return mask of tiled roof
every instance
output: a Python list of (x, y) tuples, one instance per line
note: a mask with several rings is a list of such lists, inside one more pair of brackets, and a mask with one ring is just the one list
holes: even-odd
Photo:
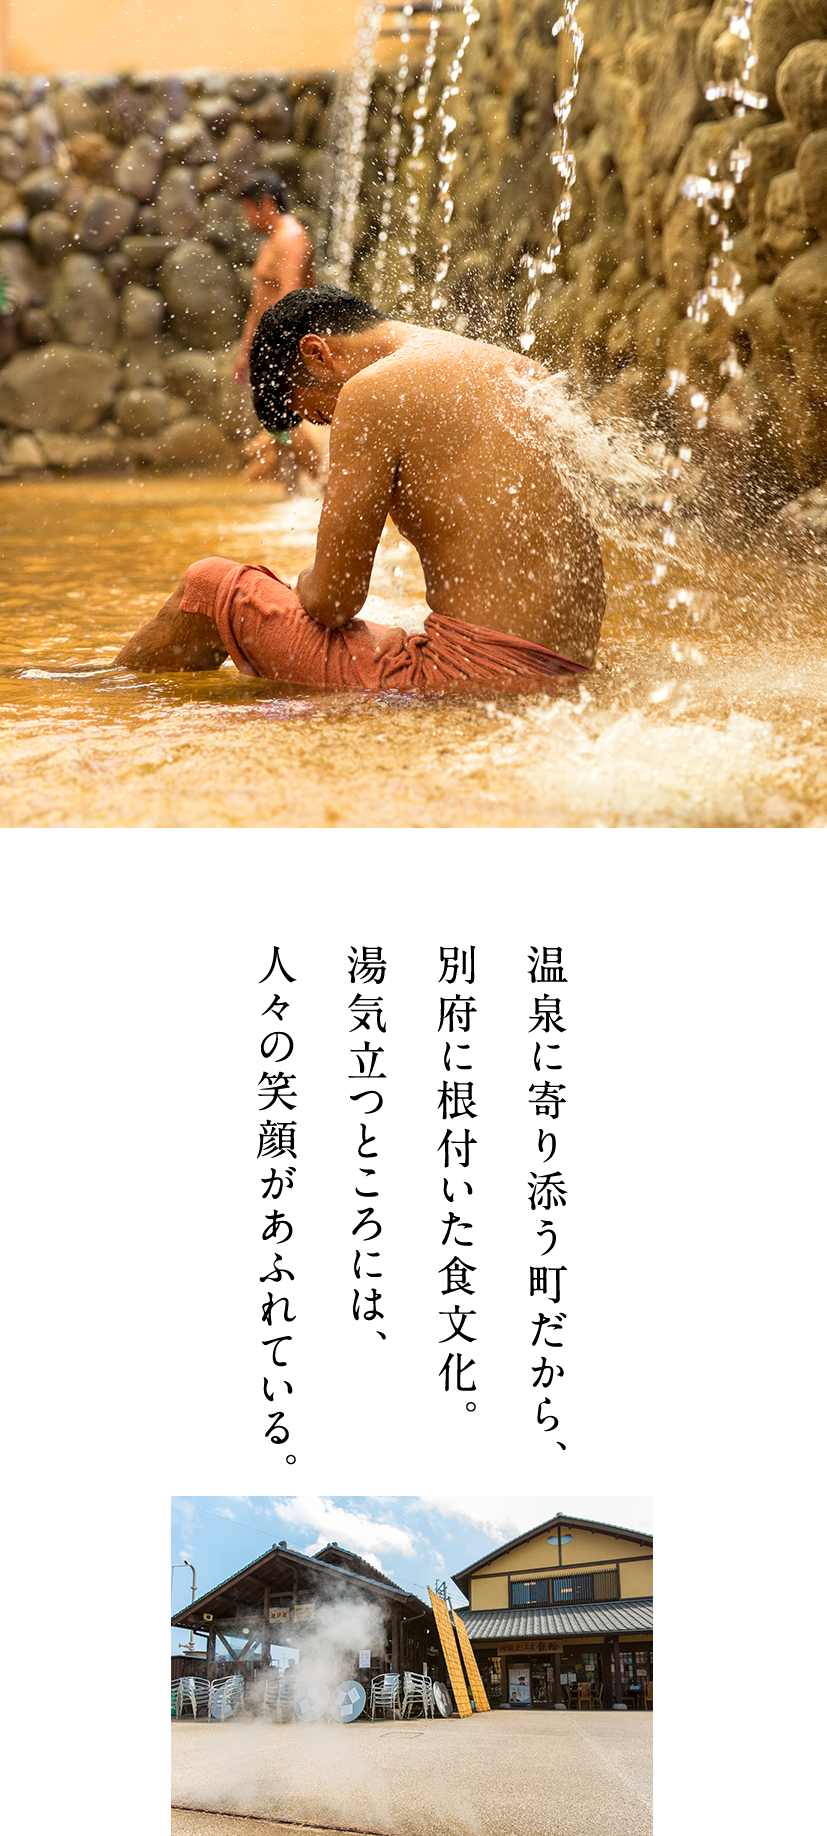
[[(399, 1584), (395, 1583), (391, 1577), (348, 1549), (333, 1542), (320, 1549), (313, 1559), (318, 1562), (334, 1567), (341, 1566), (337, 1557), (342, 1556), (349, 1558), (346, 1567), (351, 1574), (363, 1574), (368, 1578), (375, 1579), (390, 1588), (394, 1588), (404, 1595), (407, 1591)], [(336, 1553), (332, 1561), (328, 1561), (332, 1551)]]
[(215, 1596), (219, 1595), (257, 1568), (270, 1557), (283, 1556), (304, 1565), (311, 1575), (314, 1569), (321, 1569), (329, 1576), (364, 1582), (368, 1585), (399, 1596), (404, 1600), (419, 1600), (418, 1596), (406, 1592), (384, 1575), (374, 1580), (370, 1575), (351, 1571), (337, 1563), (331, 1565), (282, 1543), (272, 1546), (264, 1554), (211, 1588), (173, 1616), (171, 1623), (175, 1625), (188, 1625), (193, 1614), (201, 1611)]
[(454, 1612), (462, 1621), (472, 1641), (484, 1639), (535, 1639), (569, 1637), (579, 1635), (607, 1635), (633, 1633), (651, 1633), (653, 1625), (653, 1598), (649, 1596), (624, 1600), (591, 1603), (587, 1605), (550, 1605), (473, 1611), (466, 1609)]

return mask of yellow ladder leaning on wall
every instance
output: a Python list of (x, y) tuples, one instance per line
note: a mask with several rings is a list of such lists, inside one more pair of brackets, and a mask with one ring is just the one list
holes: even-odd
[(490, 1711), (490, 1706), (482, 1679), (466, 1628), (462, 1620), (452, 1613), (451, 1617), (473, 1696), (476, 1709), (480, 1712)]
[(428, 1590), (440, 1640), (458, 1712), (461, 1717), (469, 1717), (472, 1711), (453, 1628), (445, 1602), (429, 1588)]

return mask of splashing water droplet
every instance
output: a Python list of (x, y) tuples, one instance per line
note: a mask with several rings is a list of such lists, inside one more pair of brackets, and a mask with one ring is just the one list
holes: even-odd
[(564, 30), (569, 33), (573, 50), (572, 80), (553, 106), (559, 131), (559, 143), (552, 157), (552, 164), (562, 178), (563, 190), (553, 215), (547, 250), (543, 256), (529, 255), (524, 260), (529, 272), (530, 288), (525, 310), (524, 329), (519, 340), (521, 348), (526, 354), (535, 342), (536, 334), (531, 327), (531, 320), (540, 297), (539, 274), (550, 277), (554, 275), (562, 246), (560, 235), (561, 225), (569, 220), (576, 174), (576, 157), (568, 142), (568, 124), (578, 87), (580, 59), (585, 38), (577, 20), (577, 0), (565, 0), (563, 13), (553, 25), (552, 35), (557, 38)]

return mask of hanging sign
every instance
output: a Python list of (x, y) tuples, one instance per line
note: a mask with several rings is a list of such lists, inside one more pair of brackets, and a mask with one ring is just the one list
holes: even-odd
[(552, 1655), (561, 1653), (563, 1647), (561, 1641), (545, 1640), (520, 1640), (498, 1645), (498, 1652), (500, 1656), (509, 1655), (520, 1656), (533, 1655)]

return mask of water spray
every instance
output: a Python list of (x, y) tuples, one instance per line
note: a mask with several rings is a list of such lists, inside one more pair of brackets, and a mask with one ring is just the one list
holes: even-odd
[[(718, 303), (731, 319), (745, 300), (742, 276), (733, 257), (734, 238), (726, 219), (735, 201), (736, 191), (751, 163), (751, 155), (741, 138), (730, 151), (723, 172), (715, 159), (708, 160), (705, 175), (688, 175), (681, 187), (681, 195), (693, 201), (716, 237), (701, 287), (695, 292), (686, 310), (686, 319), (701, 325), (709, 323), (711, 303)], [(750, 27), (755, 0), (737, 0), (728, 17), (728, 32), (742, 44), (741, 68), (731, 81), (706, 85), (704, 93), (708, 101), (728, 100), (734, 103), (733, 118), (744, 118), (748, 109), (758, 110), (768, 107), (767, 95), (751, 87), (751, 75), (757, 61)], [(661, 541), (667, 550), (675, 548), (677, 539), (672, 522), (674, 499), (686, 466), (692, 461), (692, 447), (686, 444), (669, 463), (666, 472), (675, 491), (668, 491), (661, 508), (666, 522)], [(694, 390), (689, 399), (696, 436), (708, 426), (710, 403), (703, 389)], [(730, 380), (744, 374), (734, 342), (730, 341), (718, 373)], [(684, 371), (672, 367), (665, 378), (667, 398), (673, 398), (688, 381)], [(667, 601), (669, 611), (688, 604), (692, 596), (680, 591)], [(665, 561), (654, 566), (653, 584), (659, 583), (667, 571)]]
[(450, 229), (454, 206), (452, 195), (452, 177), (458, 151), (451, 143), (456, 120), (448, 111), (448, 105), (459, 93), (459, 80), (466, 51), (474, 25), (479, 21), (480, 15), (471, 0), (463, 0), (464, 34), (449, 68), (447, 79), (441, 94), (437, 115), (441, 130), (441, 141), (437, 157), (441, 168), (437, 197), (437, 204), (442, 214), (442, 233), (440, 237), (437, 264), (433, 280), (430, 299), (431, 311), (435, 315), (447, 306), (448, 300), (440, 291), (449, 269), (452, 234)]
[(342, 111), (342, 130), (336, 146), (336, 181), (331, 210), (331, 223), (328, 247), (328, 259), (332, 277), (338, 286), (348, 286), (353, 258), (357, 210), (364, 160), (365, 138), (375, 64), (375, 48), (385, 0), (365, 0), (356, 28), (354, 66), (344, 93)]
[[(409, 72), (410, 24), (413, 12), (412, 0), (408, 0), (403, 9), (404, 28), (400, 40), (400, 51), (393, 102), (390, 119), (388, 143), (378, 235), (378, 247), (372, 293), (373, 303), (378, 304), (381, 295), (387, 259), (389, 232), (400, 152), (402, 127), (402, 111)], [(401, 254), (407, 253), (400, 249)]]
[(539, 277), (554, 277), (561, 250), (560, 228), (570, 217), (576, 173), (576, 158), (568, 138), (568, 125), (579, 82), (579, 64), (585, 38), (577, 20), (577, 0), (565, 0), (563, 13), (553, 25), (552, 34), (557, 38), (565, 29), (569, 34), (573, 49), (573, 64), (571, 82), (554, 104), (554, 114), (559, 128), (559, 143), (552, 156), (552, 164), (562, 179), (563, 189), (553, 215), (548, 246), (544, 257), (528, 254), (522, 259), (529, 272), (530, 289), (525, 312), (525, 328), (519, 340), (522, 351), (529, 352), (536, 338), (530, 322), (540, 296)]
[(416, 258), (422, 208), (421, 185), (417, 183), (417, 162), (421, 154), (425, 137), (430, 85), (436, 59), (443, 0), (432, 0), (428, 39), (416, 94), (416, 103), (413, 114), (413, 132), (411, 154), (407, 177), (407, 194), (405, 203), (406, 243), (400, 250), (405, 266), (398, 290), (400, 300), (407, 302), (414, 291), (416, 280)]

